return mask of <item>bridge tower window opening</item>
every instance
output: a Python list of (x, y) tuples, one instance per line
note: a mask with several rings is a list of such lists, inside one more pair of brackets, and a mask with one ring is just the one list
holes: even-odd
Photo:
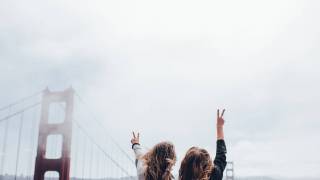
[(47, 136), (46, 148), (46, 152), (45, 157), (48, 159), (56, 159), (60, 158), (62, 154), (63, 136), (60, 134), (52, 134)]
[(51, 104), (50, 102), (49, 111), (48, 124), (59, 124), (64, 122), (66, 117), (65, 112), (66, 103), (64, 102), (52, 102)]
[(44, 180), (58, 180), (60, 175), (59, 174), (57, 171), (49, 171), (45, 172), (44, 176)]

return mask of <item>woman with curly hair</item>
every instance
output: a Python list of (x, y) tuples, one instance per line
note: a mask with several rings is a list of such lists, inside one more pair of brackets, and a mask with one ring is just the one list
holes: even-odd
[(133, 137), (131, 141), (132, 145), (132, 150), (133, 148), (136, 158), (136, 163), (138, 178), (140, 180), (170, 180), (175, 179), (171, 173), (172, 168), (176, 161), (176, 156), (174, 146), (171, 142), (162, 142), (157, 144), (150, 150), (144, 154), (140, 145), (139, 138), (139, 133), (136, 135), (133, 131)]
[(220, 117), (219, 109), (217, 112), (217, 142), (216, 155), (214, 161), (212, 162), (211, 158), (207, 150), (201, 148), (195, 147), (191, 147), (187, 152), (183, 160), (182, 160), (179, 172), (179, 179), (182, 180), (222, 180), (223, 176), (223, 172), (227, 164), (226, 159), (226, 146), (224, 140), (224, 134), (223, 130), (224, 122), (223, 115), (225, 111), (224, 109)]

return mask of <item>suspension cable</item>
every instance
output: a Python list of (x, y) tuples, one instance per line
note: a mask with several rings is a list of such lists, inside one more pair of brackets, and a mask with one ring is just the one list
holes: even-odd
[(131, 177), (131, 176), (128, 171), (127, 171), (118, 163), (117, 162), (117, 161), (112, 158), (100, 145), (95, 141), (94, 140), (85, 130), (78, 122), (76, 119), (75, 121), (74, 121), (80, 130), (82, 130), (82, 131), (87, 137), (101, 152), (109, 159), (122, 171), (129, 177)]
[(41, 102), (37, 102), (37, 103), (32, 104), (16, 112), (6, 116), (0, 119), (0, 124), (3, 120), (4, 121), (11, 118), (12, 117), (13, 117), (24, 112), (25, 111), (37, 106), (41, 104)]
[[(89, 107), (75, 90), (75, 94), (79, 99), (86, 107), (89, 111), (89, 112), (95, 121), (101, 126), (105, 129), (107, 129), (103, 123), (99, 120), (96, 117), (92, 112)], [(108, 137), (109, 136), (112, 141), (120, 150), (133, 164), (135, 163), (133, 159), (130, 156), (117, 142), (106, 130), (105, 133), (106, 133)]]
[(32, 94), (26, 97), (20, 99), (14, 102), (9, 104), (9, 105), (4, 106), (0, 108), (0, 111), (6, 110), (7, 109), (20, 103), (21, 103), (26, 100), (41, 94), (43, 91), (39, 91), (37, 92)]
[(16, 157), (15, 168), (14, 180), (17, 180), (18, 166), (19, 168), (20, 154), (21, 143), (22, 133), (23, 125), (24, 111), (23, 111), (20, 116), (19, 129), (18, 140), (18, 144)]

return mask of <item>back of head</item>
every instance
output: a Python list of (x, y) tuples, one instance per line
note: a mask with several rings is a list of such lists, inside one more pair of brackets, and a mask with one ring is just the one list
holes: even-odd
[(143, 156), (144, 161), (146, 166), (145, 177), (146, 180), (171, 180), (173, 177), (171, 173), (171, 170), (176, 160), (176, 156), (174, 146), (172, 143), (168, 142), (162, 142), (157, 144), (150, 150), (150, 151)]
[(198, 148), (196, 147), (191, 147), (187, 152), (183, 160), (182, 160), (179, 172), (179, 179), (182, 180), (207, 180), (210, 178), (210, 174), (213, 168), (213, 164), (209, 154), (205, 149)]

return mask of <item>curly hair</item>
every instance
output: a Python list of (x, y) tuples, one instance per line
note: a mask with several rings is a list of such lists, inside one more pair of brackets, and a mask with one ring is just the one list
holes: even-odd
[(172, 143), (168, 142), (162, 142), (157, 144), (150, 150), (150, 151), (145, 154), (142, 158), (146, 167), (146, 169), (144, 175), (146, 180), (170, 180), (174, 179), (173, 175), (171, 173), (172, 168), (176, 161), (176, 157), (174, 145)]
[(191, 147), (187, 152), (184, 158), (181, 163), (181, 165), (179, 171), (179, 179), (182, 180), (209, 180), (214, 166), (211, 158), (208, 152), (204, 149), (203, 149), (196, 147)]

